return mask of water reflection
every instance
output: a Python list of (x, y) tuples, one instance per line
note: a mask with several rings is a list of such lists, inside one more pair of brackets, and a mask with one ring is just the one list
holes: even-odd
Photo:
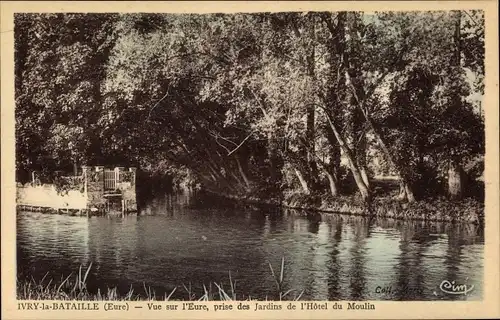
[(331, 219), (332, 222), (329, 224), (330, 228), (330, 234), (334, 233), (331, 239), (332, 247), (328, 256), (329, 260), (326, 267), (327, 272), (328, 276), (327, 280), (328, 282), (328, 296), (333, 300), (341, 298), (340, 283), (340, 273), (339, 273), (341, 264), (338, 257), (339, 251), (339, 245), (342, 240), (342, 223), (336, 219)]
[(396, 291), (400, 300), (409, 300), (415, 295), (421, 294), (424, 290), (424, 286), (426, 279), (424, 276), (425, 267), (422, 263), (422, 258), (425, 254), (426, 249), (432, 237), (424, 230), (423, 231), (418, 223), (404, 223), (404, 226), (401, 230), (401, 238), (399, 246), (400, 252), (399, 263), (396, 269), (397, 279)]
[[(48, 215), (40, 213), (33, 213), (21, 213), (17, 219), (18, 228), (17, 243), (18, 260), (19, 264), (23, 264), (28, 261), (26, 267), (21, 268), (19, 275), (41, 274), (44, 275), (48, 272), (52, 272), (59, 273), (66, 270), (65, 263), (88, 265), (92, 259), (92, 255), (90, 251), (90, 241), (89, 226), (87, 220), (79, 217), (74, 217), (54, 215)], [(40, 263), (28, 263), (33, 260)]]
[[(48, 272), (55, 278), (77, 271), (79, 266), (93, 264), (89, 286), (89, 290), (105, 290), (106, 286), (118, 286), (119, 291), (128, 291), (131, 284), (137, 292), (142, 292), (144, 285), (151, 286), (159, 296), (175, 287), (191, 283), (194, 289), (216, 282), (228, 285), (229, 275), (237, 282), (239, 295), (274, 298), (276, 290), (270, 266), (279, 274), (281, 259), (285, 258), (285, 289), (295, 289), (291, 295), (304, 291), (303, 299), (324, 300), (386, 300), (482, 299), (484, 233), (480, 227), (468, 225), (455, 225), (440, 223), (408, 222), (306, 212), (249, 207), (246, 211), (229, 205), (222, 209), (187, 195), (169, 195), (153, 199), (141, 208), (140, 215), (121, 218), (87, 218), (31, 213), (19, 213), (17, 218), (18, 276), (41, 278)], [(437, 288), (443, 280), (467, 282), (476, 288), (467, 296), (446, 295)], [(185, 294), (180, 289), (176, 298), (185, 299)]]
[(350, 250), (351, 258), (350, 269), (349, 273), (350, 277), (350, 300), (362, 300), (366, 295), (366, 273), (365, 269), (366, 261), (366, 250), (365, 246), (366, 240), (369, 236), (369, 226), (367, 222), (367, 219), (361, 218), (352, 226), (353, 238), (352, 236), (353, 245)]

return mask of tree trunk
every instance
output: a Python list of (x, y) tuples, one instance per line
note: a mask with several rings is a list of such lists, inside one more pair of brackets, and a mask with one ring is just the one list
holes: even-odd
[(306, 180), (305, 181), (304, 177), (300, 171), (296, 168), (294, 168), (295, 173), (297, 177), (298, 178), (304, 193), (306, 194), (310, 194), (310, 190)]
[[(376, 128), (368, 114), (362, 110), (364, 115), (365, 119), (373, 133), (377, 141), (380, 145), (386, 157), (393, 166), (396, 172), (400, 178), (401, 185), (405, 192), (404, 194), (408, 202), (414, 202), (415, 200), (414, 194), (412, 189), (404, 173), (403, 174), (402, 166), (394, 160), (391, 152), (387, 146), (380, 133), (378, 129)], [(362, 107), (358, 103), (358, 107), (362, 109)]]
[(360, 171), (352, 161), (353, 160), (349, 160), (349, 165), (357, 186), (364, 200), (368, 200), (370, 197), (370, 192), (363, 180), (362, 175)]
[(210, 164), (209, 162), (208, 167), (212, 174), (216, 179), (217, 187), (224, 189), (225, 188), (230, 191), (236, 191), (236, 189), (231, 184), (226, 177), (226, 176), (217, 171), (217, 166), (214, 164)]
[(370, 196), (370, 192), (368, 188), (364, 182), (360, 171), (358, 167), (356, 166), (356, 162), (349, 147), (348, 147), (346, 142), (339, 132), (328, 114), (326, 114), (326, 110), (324, 110), (329, 124), (338, 142), (340, 147), (349, 161), (349, 165), (357, 186), (362, 196), (365, 201), (369, 200)]
[(401, 179), (400, 180), (400, 187), (399, 194), (397, 198), (401, 200), (405, 200), (405, 199), (410, 203), (415, 201), (415, 198), (412, 189), (406, 181), (407, 180)]
[(282, 178), (281, 176), (282, 162), (280, 157), (278, 153), (278, 144), (276, 138), (271, 132), (268, 136), (268, 154), (270, 165), (269, 170), (271, 183), (273, 187), (277, 187), (280, 182)]
[[(349, 67), (349, 54), (346, 48), (346, 32), (347, 12), (339, 12), (337, 16), (337, 24), (335, 28), (330, 19), (324, 19), (333, 38), (330, 41), (330, 50), (337, 55), (341, 57), (341, 61), (337, 62), (333, 61), (331, 71), (335, 78), (337, 78), (338, 83), (332, 83), (332, 87), (330, 91), (330, 103), (348, 98), (341, 93), (347, 93), (346, 78), (343, 70), (347, 67)], [(357, 163), (355, 155), (349, 147), (346, 141), (339, 131), (336, 127), (330, 115), (324, 109), (328, 122), (341, 149), (348, 159), (350, 168), (359, 191), (365, 201), (370, 201), (370, 192), (369, 188), (365, 183)], [(339, 62), (340, 65), (336, 66)]]
[(217, 182), (219, 182), (219, 180), (222, 180), (222, 176), (217, 171), (214, 167), (213, 165), (209, 164), (208, 163), (208, 167), (210, 171), (211, 176), (214, 177), (214, 181)]
[[(338, 195), (339, 191), (338, 184), (339, 183), (338, 178), (338, 174), (340, 166), (341, 156), (340, 148), (338, 142), (332, 129), (329, 126), (325, 128), (325, 135), (329, 143), (329, 163), (324, 166), (325, 171), (329, 180), (330, 186), (330, 190), (334, 196)], [(335, 185), (334, 186), (336, 194), (333, 194), (330, 178), (328, 176), (329, 173), (333, 177)]]
[[(348, 93), (346, 73), (345, 70), (350, 67), (349, 58), (349, 54), (346, 48), (346, 29), (347, 15), (344, 11), (337, 14), (337, 24), (335, 27), (332, 19), (328, 17), (323, 17), (323, 20), (327, 25), (332, 37), (329, 44), (329, 48), (331, 52), (330, 58), (332, 59), (331, 70), (332, 78), (338, 80), (331, 82), (329, 90), (329, 96), (323, 99), (325, 107), (331, 106), (335, 106), (336, 101), (343, 101), (348, 98), (341, 93)], [(333, 122), (331, 115), (327, 112), (331, 109), (324, 108), (325, 115), (329, 125), (333, 132), (335, 137), (338, 142), (341, 149), (349, 162), (349, 166), (359, 191), (365, 201), (370, 201), (370, 190), (364, 181), (363, 176), (356, 160), (355, 155), (349, 147), (346, 141)], [(340, 63), (336, 61), (337, 56), (341, 57)], [(333, 111), (335, 108), (331, 108)]]
[(369, 190), (371, 188), (370, 186), (370, 182), (369, 175), (368, 175), (366, 167), (364, 165), (358, 164), (358, 165), (363, 181)]
[[(350, 139), (352, 144), (351, 150), (356, 161), (356, 164), (360, 171), (364, 183), (369, 190), (371, 188), (366, 165), (366, 151), (367, 147), (366, 134), (366, 130), (364, 124), (364, 118), (360, 109), (356, 104), (356, 99), (359, 97), (364, 98), (364, 92), (363, 92), (357, 88), (362, 87), (358, 84), (363, 82), (362, 77), (361, 67), (358, 60), (350, 60), (349, 54), (345, 52), (346, 75), (343, 79), (345, 83), (344, 89), (346, 90), (345, 99), (348, 103), (347, 112), (347, 121), (351, 124), (347, 126), (349, 129), (347, 135)], [(357, 31), (358, 27), (356, 17), (347, 21), (348, 28), (346, 33), (351, 41), (357, 41), (358, 36)], [(357, 92), (351, 92), (349, 87), (351, 83), (356, 88)], [(347, 38), (345, 41), (348, 42)]]
[(308, 106), (307, 111), (306, 141), (307, 144), (306, 149), (306, 154), (308, 170), (308, 176), (312, 188), (316, 190), (318, 179), (318, 168), (315, 157), (315, 109), (313, 104), (312, 106)]
[(334, 174), (325, 169), (324, 171), (328, 179), (329, 183), (330, 190), (330, 194), (334, 197), (336, 197), (338, 194), (337, 180), (334, 175)]
[(405, 183), (405, 187), (406, 197), (409, 203), (415, 202), (415, 199), (413, 191), (408, 184), (409, 183)]
[[(310, 180), (310, 186), (314, 191), (318, 186), (319, 175), (318, 166), (316, 162), (315, 149), (315, 119), (316, 105), (311, 103), (307, 106), (306, 135), (306, 153), (308, 169), (308, 180)], [(309, 31), (308, 35), (313, 41), (308, 43), (307, 45), (304, 44), (304, 49), (306, 50), (307, 54), (305, 61), (306, 64), (307, 76), (310, 82), (313, 83), (315, 78), (315, 53), (316, 55), (315, 44), (316, 33), (315, 26), (315, 16), (311, 14), (309, 22)]]
[(233, 180), (236, 181), (236, 185), (237, 185), (239, 191), (247, 191), (247, 188), (245, 186), (243, 181), (238, 177), (236, 173), (231, 170), (230, 172), (231, 176), (235, 179)]
[(77, 176), (78, 174), (78, 165), (76, 160), (74, 160), (73, 163), (73, 170), (74, 176)]
[(358, 137), (359, 141), (357, 144), (356, 149), (356, 159), (362, 175), (363, 180), (367, 187), (370, 189), (370, 179), (368, 174), (367, 163), (367, 139), (365, 131), (363, 129), (363, 132), (359, 138)]
[(211, 177), (213, 182), (216, 183), (217, 183), (217, 179), (213, 172), (210, 171), (209, 173)]
[(462, 198), (463, 192), (463, 176), (462, 169), (458, 161), (451, 160), (449, 164), (448, 173), (448, 193), (451, 199), (457, 200)]
[[(230, 185), (235, 189), (236, 189), (240, 192), (244, 192), (246, 191), (246, 187), (244, 181), (239, 177), (239, 173), (235, 171), (235, 168), (230, 165), (229, 159), (223, 159), (223, 157), (217, 152), (218, 157), (220, 160), (220, 164), (221, 162), (220, 168), (222, 168), (224, 172), (223, 177), (225, 178), (229, 185)], [(233, 179), (230, 178), (232, 177)]]
[(238, 165), (238, 170), (242, 178), (245, 183), (247, 190), (251, 189), (250, 188), (250, 182), (242, 167), (241, 163), (238, 157), (236, 157), (237, 167)]
[[(448, 193), (450, 198), (457, 200), (462, 198), (463, 188), (463, 182), (462, 180), (463, 176), (461, 167), (458, 159), (452, 157), (449, 162), (448, 171)], [(460, 68), (461, 66), (460, 34), (461, 18), (461, 13), (459, 10), (456, 12), (455, 29), (454, 39), (455, 43), (455, 52), (453, 62), (454, 68)], [(458, 108), (461, 102), (460, 103), (458, 92), (455, 98), (455, 104)]]

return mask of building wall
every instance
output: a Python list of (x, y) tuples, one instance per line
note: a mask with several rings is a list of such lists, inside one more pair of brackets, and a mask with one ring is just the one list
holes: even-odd
[(16, 198), (16, 203), (19, 205), (38, 207), (48, 207), (56, 209), (86, 209), (87, 205), (87, 196), (84, 191), (83, 193), (78, 190), (70, 190), (66, 193), (59, 194), (54, 185), (48, 184), (37, 186), (33, 186), (27, 183), (26, 185), (17, 187)]
[[(88, 209), (96, 208), (100, 210), (104, 209), (106, 205), (106, 199), (104, 196), (105, 192), (104, 185), (104, 167), (100, 166), (95, 167), (89, 167), (83, 168), (84, 174), (86, 178), (86, 185), (88, 197)], [(136, 192), (135, 186), (136, 174), (136, 168), (131, 168), (127, 170), (121, 167), (118, 167), (114, 169), (117, 178), (116, 189), (120, 191), (122, 195), (122, 198), (125, 202), (127, 211), (137, 211)]]
[(133, 186), (131, 182), (121, 182), (117, 184), (118, 188), (122, 193), (122, 198), (125, 202), (126, 210), (129, 211), (137, 211), (136, 194), (135, 190), (135, 186)]
[(104, 197), (104, 171), (99, 167), (95, 170), (88, 170), (84, 169), (84, 173), (86, 184), (86, 189), (88, 197), (87, 208), (90, 209), (97, 208), (95, 209), (103, 210), (105, 206), (106, 201)]
[[(107, 200), (104, 196), (106, 192), (104, 184), (104, 167), (99, 166), (95, 167), (82, 167), (83, 179), (80, 180), (66, 192), (58, 193), (55, 186), (51, 184), (39, 185), (27, 184), (23, 186), (19, 184), (17, 188), (17, 195), (16, 199), (18, 205), (38, 207), (44, 207), (56, 209), (73, 209), (105, 212)], [(114, 169), (116, 176), (116, 190), (107, 190), (113, 193), (120, 192), (125, 204), (125, 211), (137, 211), (136, 192), (135, 186), (136, 174), (135, 168), (125, 169), (120, 167)]]

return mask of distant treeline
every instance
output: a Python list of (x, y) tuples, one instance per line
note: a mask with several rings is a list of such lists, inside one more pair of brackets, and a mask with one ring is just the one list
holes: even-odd
[(85, 164), (135, 165), (150, 175), (168, 176), (177, 181), (169, 183), (196, 185), (221, 194), (252, 194), (263, 197), (277, 196), (290, 192), (336, 196), (355, 192), (365, 200), (373, 198), (379, 176), (392, 175), (397, 181), (399, 198), (409, 202), (438, 194), (446, 194), (453, 198), (462, 198), (484, 171), (484, 117), (481, 106), (484, 87), (484, 13), (480, 11), (437, 11), (433, 12), (333, 12), (230, 14), (15, 14), (16, 134), (16, 161), (19, 177), (33, 170), (48, 172)]

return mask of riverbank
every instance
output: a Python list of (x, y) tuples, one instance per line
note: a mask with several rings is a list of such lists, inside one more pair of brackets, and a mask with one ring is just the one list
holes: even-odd
[(395, 198), (385, 197), (374, 198), (370, 204), (368, 205), (358, 198), (354, 197), (331, 197), (327, 196), (319, 197), (312, 197), (304, 195), (293, 195), (284, 201), (282, 205), (289, 208), (300, 209), (324, 212), (366, 216), (381, 218), (387, 218), (405, 220), (420, 220), (438, 222), (457, 222), (479, 224), (484, 223), (484, 205), (475, 199), (465, 199), (457, 201), (451, 201), (445, 198), (427, 199), (411, 203), (403, 202)]
[(255, 205), (268, 205), (279, 206), (285, 208), (317, 212), (332, 213), (383, 218), (388, 218), (402, 220), (419, 220), (436, 222), (467, 223), (482, 225), (484, 222), (484, 204), (473, 198), (468, 198), (460, 200), (451, 200), (444, 198), (425, 199), (411, 203), (403, 202), (393, 197), (377, 197), (373, 199), (369, 205), (357, 196), (343, 196), (333, 197), (329, 195), (309, 195), (297, 193), (288, 193), (281, 200), (277, 199), (263, 199), (250, 195), (229, 195), (217, 194), (217, 196), (237, 201)]
[(16, 212), (40, 212), (45, 214), (62, 215), (85, 217), (89, 218), (93, 216), (125, 216), (123, 215), (132, 216), (137, 215), (138, 211), (128, 211), (125, 213), (118, 209), (109, 209), (105, 207), (97, 208), (93, 209), (77, 209), (59, 208), (55, 208), (40, 206), (34, 206), (28, 205), (16, 204)]

